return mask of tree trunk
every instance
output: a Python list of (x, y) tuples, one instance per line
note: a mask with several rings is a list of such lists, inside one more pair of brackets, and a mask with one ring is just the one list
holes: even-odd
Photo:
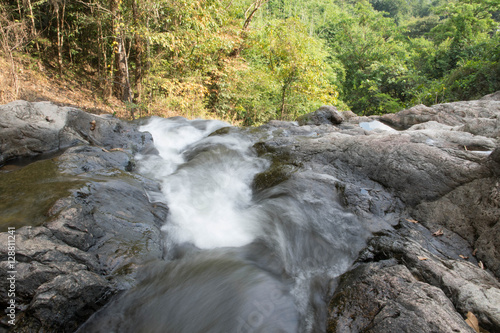
[(268, 1), (266, 0), (257, 0), (246, 10), (245, 15), (246, 18), (243, 26), (243, 30), (247, 30), (248, 27), (253, 17), (260, 7)]
[(56, 3), (55, 6), (57, 25), (57, 58), (59, 73), (60, 76), (62, 76), (63, 71), (62, 48), (63, 50), (63, 30), (62, 32), (63, 27), (65, 11), (65, 3), (63, 0), (62, 5), (62, 13), (59, 3)]
[(280, 120), (284, 120), (283, 117), (285, 111), (286, 93), (287, 87), (285, 84), (282, 88), (281, 104), (280, 111)]
[[(141, 103), (143, 72), (143, 64), (144, 44), (142, 39), (137, 31), (134, 36), (135, 62), (136, 66), (135, 67), (135, 87), (136, 93), (134, 97), (134, 103)], [(137, 27), (140, 21), (140, 17), (138, 5), (137, 1), (133, 1), (133, 13), (134, 23)]]
[(127, 57), (122, 33), (120, 28), (120, 24), (122, 20), (121, 13), (119, 6), (122, 0), (110, 0), (110, 10), (112, 17), (112, 24), (114, 43), (114, 66), (115, 64), (113, 79), (115, 96), (119, 98), (120, 100), (130, 102), (132, 101), (132, 97), (128, 75), (128, 68)]
[[(30, 29), (31, 37), (35, 37), (37, 34), (34, 16), (33, 9), (31, 2), (31, 0), (27, 0), (29, 12), (30, 14), (31, 25)], [(35, 42), (36, 47), (39, 52), (39, 47), (38, 42)]]

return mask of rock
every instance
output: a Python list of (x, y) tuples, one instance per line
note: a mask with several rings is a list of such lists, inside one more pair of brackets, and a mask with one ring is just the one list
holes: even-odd
[[(135, 166), (133, 154), (139, 150), (144, 152), (152, 146), (150, 133), (142, 133), (134, 126), (116, 119), (91, 115), (71, 108), (62, 108), (49, 103), (36, 103), (16, 102), (2, 109), (4, 119), (11, 121), (11, 132), (21, 135), (10, 139), (2, 136), (2, 158), (28, 156), (79, 143), (78, 146), (67, 148), (61, 155), (50, 159), (52, 181), (56, 179), (71, 179), (64, 195), (59, 194), (48, 210), (38, 212), (44, 225), (16, 228), (16, 324), (16, 330), (34, 332), (42, 331), (73, 332), (93, 313), (107, 302), (115, 293), (129, 288), (136, 283), (136, 275), (141, 266), (164, 256), (163, 236), (160, 229), (167, 216), (168, 209), (164, 204), (151, 202), (150, 196), (160, 195), (159, 184), (132, 172)], [(9, 298), (7, 294), (8, 234), (4, 232), (0, 234), (0, 294), (5, 303)], [(47, 161), (38, 161), (24, 168), (28, 172), (40, 173), (37, 165), (45, 165)], [(52, 197), (51, 188), (47, 186), (46, 197)], [(26, 143), (27, 148), (23, 150), (15, 147)], [(2, 322), (7, 323), (4, 315)]]
[(333, 106), (323, 106), (313, 112), (299, 117), (298, 121), (299, 125), (315, 125), (317, 126), (325, 124), (332, 125), (337, 125), (343, 122), (344, 118), (341, 112), (340, 112)]
[[(291, 151), (295, 160), (306, 161), (323, 164), (332, 163), (342, 168), (348, 168), (398, 192), (401, 199), (412, 206), (424, 200), (433, 200), (447, 193), (457, 186), (469, 182), (478, 177), (488, 177), (492, 172), (471, 154), (457, 154), (460, 145), (449, 141), (449, 137), (440, 137), (436, 134), (414, 131), (415, 132), (380, 133), (369, 135), (354, 135), (339, 133), (330, 133), (320, 137), (297, 141), (280, 139), (266, 142), (266, 145), (275, 145), (284, 147), (293, 146), (295, 150)], [(473, 142), (467, 133), (455, 132), (453, 138), (457, 143), (466, 142)], [(485, 144), (493, 145), (495, 141), (485, 141)]]
[(500, 101), (500, 91), (497, 91), (497, 92), (487, 95), (481, 98), (480, 100), (487, 100)]
[(477, 135), (492, 137), (498, 137), (500, 133), (500, 101), (491, 98), (473, 101), (457, 102), (440, 104), (429, 107), (421, 104), (394, 114), (387, 114), (379, 117), (380, 120), (394, 127), (401, 129), (407, 129), (414, 125), (431, 121), (435, 121), (450, 126), (459, 126), (457, 129)]
[[(500, 147), (498, 148), (497, 148), (491, 153), (490, 158), (492, 161), (498, 164), (500, 164)], [(497, 167), (494, 168), (497, 169)]]
[(356, 268), (343, 276), (335, 294), (330, 302), (327, 332), (381, 332), (473, 332), (455, 311), (451, 302), (440, 289), (419, 281), (415, 278), (405, 266), (396, 264), (395, 259), (376, 263), (364, 264)]
[(457, 233), (474, 247), (478, 249), (477, 257), (498, 276), (500, 276), (500, 240), (498, 236), (500, 232), (499, 210), (500, 204), (500, 179), (495, 177), (477, 179), (456, 188), (435, 201), (423, 202), (412, 210), (412, 215), (429, 228), (436, 230), (443, 226)]
[[(402, 221), (395, 232), (384, 232), (370, 241), (366, 252), (359, 256), (361, 260), (374, 262), (363, 262), (351, 271), (343, 275), (340, 283), (330, 303), (329, 332), (356, 332), (368, 330), (375, 332), (412, 331), (425, 332), (445, 331), (471, 332), (464, 320), (466, 314), (470, 311), (478, 317), (481, 327), (496, 332), (500, 327), (500, 312), (497, 305), (500, 304), (500, 284), (496, 278), (476, 264), (467, 242), (447, 229), (444, 238), (438, 239), (422, 226)], [(459, 252), (463, 257), (468, 259), (459, 258)], [(410, 328), (403, 329), (405, 325)]]
[[(373, 239), (370, 244), (377, 256), (396, 257), (399, 263), (404, 264), (412, 273), (418, 279), (441, 289), (452, 302), (457, 310), (465, 317), (466, 313), (470, 311), (478, 317), (482, 327), (492, 331), (498, 331), (500, 327), (500, 283), (490, 272), (482, 269), (477, 265), (470, 248), (466, 242), (449, 231), (445, 229), (445, 240), (438, 239), (425, 229), (412, 226), (407, 222), (403, 222), (400, 231), (396, 234), (387, 234)], [(463, 258), (456, 254), (462, 253)], [(446, 237), (449, 241), (445, 245)]]
[(0, 165), (13, 158), (32, 157), (56, 151), (80, 144), (89, 144), (99, 146), (107, 149), (120, 148), (131, 152), (135, 152), (146, 149), (152, 145), (152, 139), (149, 133), (142, 133), (136, 130), (136, 126), (109, 116), (92, 115), (71, 107), (61, 107), (49, 102), (42, 102), (32, 103), (24, 101), (16, 101), (0, 107), (0, 149)]
[(40, 326), (45, 329), (59, 331), (72, 332), (77, 329), (79, 325), (98, 309), (105, 304), (111, 294), (112, 289), (107, 281), (101, 276), (95, 273), (85, 270), (79, 270), (67, 275), (60, 275), (39, 287), (32, 302), (29, 307), (29, 313), (40, 321)]
[[(431, 332), (440, 331), (472, 332), (464, 320), (469, 311), (477, 317), (481, 327), (492, 332), (499, 331), (500, 288), (498, 284), (500, 244), (497, 239), (500, 217), (500, 188), (498, 147), (500, 106), (497, 101), (483, 100), (442, 104), (430, 107), (418, 106), (394, 115), (368, 118), (358, 117), (346, 120), (333, 131), (319, 131), (313, 136), (302, 135), (290, 129), (285, 136), (280, 131), (270, 131), (265, 141), (260, 144), (270, 154), (279, 160), (281, 156), (286, 156), (283, 162), (294, 169), (294, 175), (311, 172), (336, 179), (334, 184), (345, 207), (368, 222), (367, 227), (376, 235), (369, 243), (367, 250), (361, 252), (356, 268), (342, 277), (330, 304), (329, 332), (382, 332), (405, 331)], [(403, 130), (400, 131), (365, 131), (358, 127), (359, 122), (379, 119)], [(407, 214), (411, 214), (414, 223), (406, 222)], [(444, 236), (432, 236), (438, 230), (443, 232)], [(299, 165), (288, 161), (300, 161)]]

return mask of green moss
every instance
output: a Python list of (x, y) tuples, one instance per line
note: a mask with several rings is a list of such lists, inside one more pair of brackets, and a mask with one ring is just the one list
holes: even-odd
[(299, 169), (303, 164), (299, 161), (295, 160), (289, 152), (285, 150), (278, 150), (265, 145), (265, 144), (261, 142), (254, 145), (254, 148), (259, 156), (269, 158), (271, 161), (271, 165), (267, 170), (256, 175), (253, 182), (253, 189), (258, 191), (275, 186), (289, 179), (291, 175)]
[(68, 195), (70, 190), (77, 188), (85, 183), (74, 177), (63, 175), (58, 172), (57, 163), (50, 159), (35, 162), (24, 167), (10, 172), (0, 172), (0, 219), (0, 231), (5, 231), (9, 227), (36, 226), (41, 224), (48, 220), (48, 211), (57, 200)]
[(231, 131), (232, 127), (223, 127), (211, 133), (209, 136), (213, 136), (220, 135), (220, 136), (229, 134)]
[(116, 276), (126, 276), (132, 274), (134, 271), (134, 264), (132, 263), (128, 263), (124, 265), (113, 271), (113, 275)]

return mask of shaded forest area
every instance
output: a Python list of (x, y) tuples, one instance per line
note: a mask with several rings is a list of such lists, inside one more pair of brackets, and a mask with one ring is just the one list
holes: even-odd
[(271, 119), (293, 119), (324, 104), (336, 105), (340, 109), (366, 115), (394, 112), (419, 103), (430, 105), (450, 101), (475, 99), (500, 89), (500, 0), (381, 0), (359, 1), (321, 0), (3, 0), (0, 6), (0, 39), (2, 56), (9, 65), (12, 95), (18, 97), (19, 58), (53, 71), (55, 80), (71, 73), (90, 82), (94, 96), (104, 102), (113, 97), (125, 102), (129, 118), (150, 115), (211, 116), (246, 125), (258, 124)]

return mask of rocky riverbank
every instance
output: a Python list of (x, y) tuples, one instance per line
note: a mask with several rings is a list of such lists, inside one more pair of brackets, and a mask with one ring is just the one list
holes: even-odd
[[(153, 259), (162, 257), (163, 249), (160, 228), (167, 215), (167, 209), (163, 204), (151, 202), (145, 192), (159, 190), (159, 185), (132, 172), (134, 168), (133, 154), (153, 148), (149, 133), (139, 133), (135, 127), (111, 117), (95, 116), (73, 108), (61, 107), (48, 103), (31, 103), (19, 101), (0, 107), (1, 121), (1, 162), (14, 158), (31, 158), (63, 149), (63, 153), (57, 157), (34, 162), (28, 166), (35, 175), (44, 175), (39, 171), (51, 167), (50, 179), (34, 179), (33, 187), (40, 183), (48, 188), (45, 193), (33, 193), (28, 189), (23, 194), (16, 193), (19, 185), (26, 181), (22, 173), (26, 167), (2, 174), (2, 198), (12, 196), (17, 199), (11, 205), (21, 205), (28, 200), (22, 211), (11, 212), (13, 207), (4, 207), (2, 229), (6, 230), (8, 225), (15, 228), (15, 279), (15, 326), (9, 325), (10, 317), (3, 315), (1, 320), (4, 327), (23, 332), (51, 331), (56, 332), (72, 332), (93, 313), (108, 301), (111, 296), (133, 284), (137, 267)], [(0, 233), (1, 254), (0, 273), (1, 306), (6, 309), (10, 300), (7, 276), (9, 271), (7, 246), (9, 233)], [(33, 223), (25, 218), (26, 210), (45, 197), (50, 197), (50, 209), (28, 215), (44, 224), (37, 226), (20, 226)], [(74, 184), (55, 197), (48, 185), (60, 178), (70, 179)], [(10, 184), (3, 181), (8, 177), (15, 177), (15, 182)]]
[[(341, 277), (329, 304), (328, 332), (398, 332), (468, 332), (472, 330), (465, 320), (468, 314), (477, 318), (479, 327), (492, 332), (500, 332), (500, 252), (500, 166), (499, 161), (500, 99), (497, 93), (481, 100), (443, 104), (431, 107), (419, 106), (394, 114), (377, 117), (357, 117), (349, 113), (320, 110), (299, 120), (299, 124), (274, 122), (264, 126), (273, 137), (259, 147), (276, 156), (286, 156), (288, 161), (300, 161), (300, 171), (330, 176), (329, 183), (339, 189), (346, 207), (372, 223), (374, 235), (352, 269)], [(286, 163), (281, 166), (284, 173), (292, 167), (297, 170), (296, 163)], [(289, 177), (297, 177), (296, 171), (289, 173)]]
[[(498, 93), (476, 101), (449, 103), (429, 107), (417, 106), (399, 113), (377, 117), (359, 117), (349, 112), (338, 113), (334, 108), (323, 108), (294, 122), (273, 121), (259, 128), (243, 130), (255, 138), (255, 152), (272, 161), (271, 168), (255, 177), (253, 190), (257, 193), (286, 182), (302, 184), (304, 195), (317, 192), (306, 187), (319, 185), (335, 190), (345, 208), (364, 221), (372, 235), (351, 269), (340, 277), (325, 294), (324, 304), (328, 304), (328, 316), (315, 326), (330, 332), (418, 332), (473, 332), (474, 317), (483, 331), (500, 332), (500, 150), (500, 100)], [(161, 203), (160, 184), (135, 173), (134, 154), (156, 154), (151, 135), (137, 131), (137, 126), (106, 116), (91, 115), (77, 109), (50, 104), (17, 101), (0, 107), (0, 163), (7, 163), (0, 175), (1, 196), (24, 206), (16, 211), (4, 205), (0, 238), (0, 307), (7, 309), (9, 305), (9, 225), (15, 230), (16, 271), (15, 296), (15, 326), (10, 326), (8, 312), (0, 319), (4, 329), (22, 332), (72, 332), (111, 298), (134, 285), (141, 265), (166, 257), (161, 226), (168, 216), (168, 207)], [(35, 184), (47, 192), (23, 190), (17, 184), (27, 183), (29, 171), (41, 175)], [(50, 156), (18, 169), (24, 158), (36, 158)], [(227, 129), (220, 129), (212, 135), (225, 135)], [(18, 222), (24, 216), (30, 216), (30, 221)]]

